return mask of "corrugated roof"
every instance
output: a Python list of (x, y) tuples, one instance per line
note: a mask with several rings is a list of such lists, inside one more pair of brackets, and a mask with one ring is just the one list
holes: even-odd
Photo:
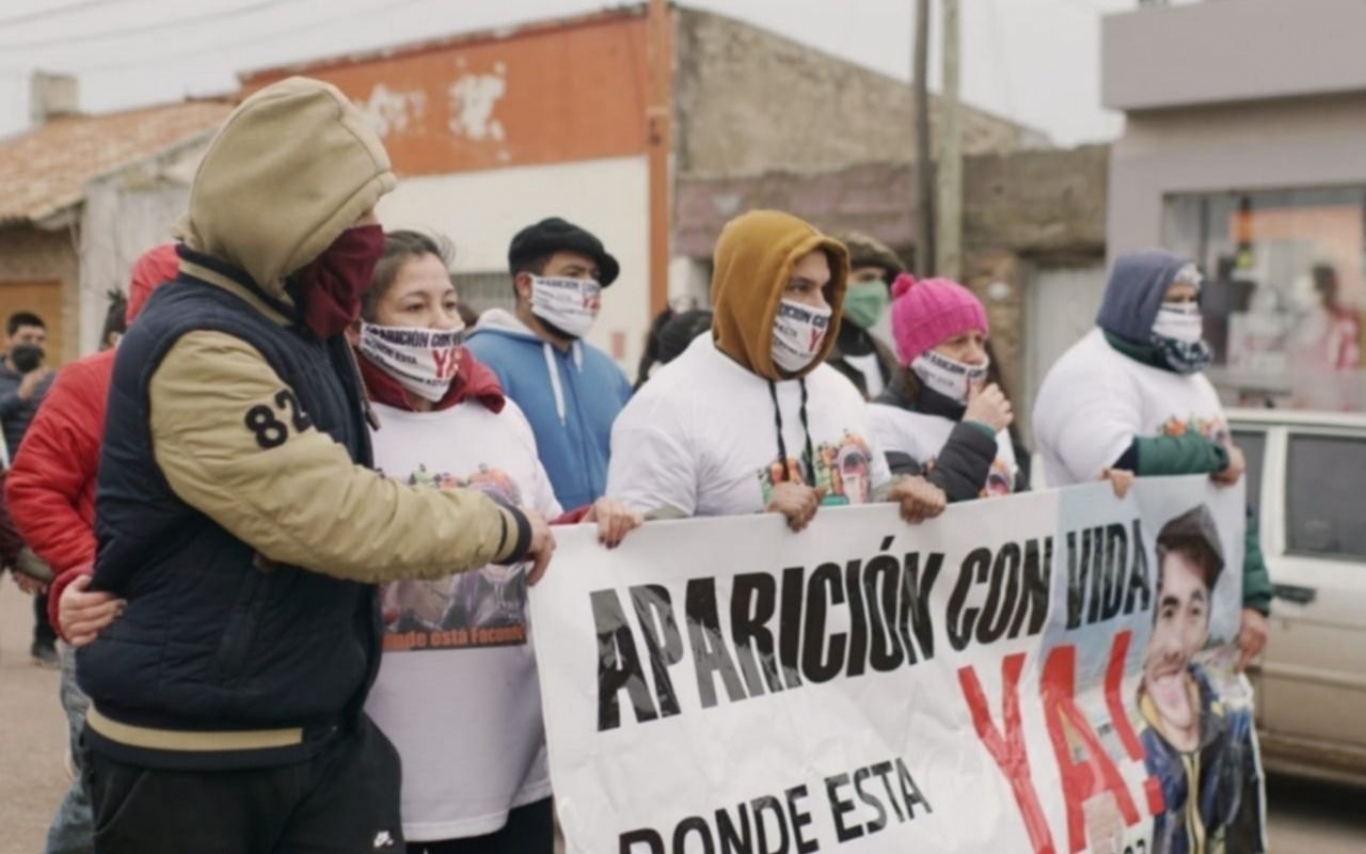
[(171, 104), (101, 115), (56, 117), (30, 132), (0, 141), (0, 223), (41, 219), (82, 200), (84, 182), (119, 166), (144, 159), (220, 126), (234, 107), (230, 102), (205, 100)]

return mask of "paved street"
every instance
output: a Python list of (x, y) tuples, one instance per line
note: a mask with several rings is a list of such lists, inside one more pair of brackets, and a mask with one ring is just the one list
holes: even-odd
[[(7, 576), (0, 586), (0, 828), (0, 854), (40, 854), (47, 823), (69, 781), (63, 765), (64, 727), (56, 698), (58, 674), (31, 666), (27, 653), (31, 605)], [(1366, 854), (1366, 810), (1362, 809), (1363, 792), (1273, 777), (1269, 792), (1272, 851), (1281, 854)]]

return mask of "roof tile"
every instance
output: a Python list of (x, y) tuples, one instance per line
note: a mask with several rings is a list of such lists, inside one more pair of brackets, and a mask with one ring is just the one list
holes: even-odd
[(220, 126), (234, 107), (226, 101), (190, 101), (102, 115), (57, 117), (26, 133), (0, 141), (0, 222), (40, 218), (81, 200), (84, 182), (116, 167), (145, 158)]

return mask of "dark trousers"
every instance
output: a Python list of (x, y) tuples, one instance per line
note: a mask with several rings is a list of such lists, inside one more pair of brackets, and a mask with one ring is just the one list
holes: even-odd
[(404, 847), (399, 810), (401, 772), (398, 755), (389, 740), (365, 717), (352, 734), (341, 735), (308, 762), (273, 768), (227, 771), (166, 771), (121, 763), (88, 749), (84, 751), (84, 780), (93, 805), (95, 854), (385, 854), (402, 854)]
[(50, 646), (55, 645), (56, 634), (48, 620), (47, 614), (48, 602), (48, 595), (45, 593), (34, 597), (34, 612), (35, 622), (33, 636), (34, 643)]
[(554, 827), (552, 799), (548, 799), (511, 810), (506, 825), (495, 833), (483, 836), (435, 842), (409, 843), (409, 854), (552, 854), (554, 846)]

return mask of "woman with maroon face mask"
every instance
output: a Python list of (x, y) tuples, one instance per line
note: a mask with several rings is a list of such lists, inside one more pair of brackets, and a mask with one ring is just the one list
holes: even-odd
[[(551, 794), (536, 667), (529, 634), (525, 564), (491, 564), (473, 572), (428, 580), (404, 580), (383, 586), (384, 661), (366, 709), (397, 746), (403, 765), (402, 820), (409, 851), (426, 854), (508, 851), (547, 854), (553, 850)], [(381, 426), (372, 437), (377, 467), (389, 477), (418, 487), (476, 489), (507, 505), (524, 506), (551, 518), (563, 515), (539, 458), (533, 432), (518, 406), (504, 396), (495, 375), (463, 347), (464, 324), (442, 244), (416, 231), (390, 232), (352, 338), (360, 357), (360, 367)], [(562, 520), (598, 522), (601, 541), (614, 547), (641, 519), (607, 498)]]

